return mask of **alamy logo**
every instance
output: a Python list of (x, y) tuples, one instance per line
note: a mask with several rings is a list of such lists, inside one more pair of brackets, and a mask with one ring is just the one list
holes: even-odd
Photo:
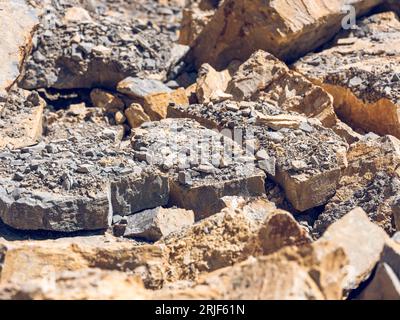
[(346, 15), (342, 18), (342, 27), (344, 30), (348, 30), (353, 29), (356, 25), (356, 10), (354, 6), (349, 4), (344, 4), (341, 9), (341, 12)]

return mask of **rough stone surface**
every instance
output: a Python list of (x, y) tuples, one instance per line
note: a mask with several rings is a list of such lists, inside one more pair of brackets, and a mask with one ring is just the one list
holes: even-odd
[(400, 138), (400, 122), (399, 117), (400, 95), (400, 83), (397, 79), (400, 72), (399, 64), (400, 58), (400, 22), (395, 13), (383, 13), (366, 18), (359, 23), (356, 29), (348, 34), (343, 34), (336, 40), (335, 45), (319, 53), (307, 56), (295, 65), (296, 69), (317, 83), (321, 84), (334, 98), (335, 110), (339, 117), (354, 128), (368, 132), (372, 131), (381, 135), (390, 134)]
[[(342, 20), (348, 12), (343, 11), (344, 0), (333, 0), (311, 1), (293, 0), (287, 1), (279, 0), (275, 1), (253, 0), (230, 0), (223, 2), (211, 20), (203, 30), (193, 47), (193, 53), (197, 66), (207, 62), (217, 69), (225, 68), (232, 60), (237, 59), (243, 61), (249, 58), (252, 53), (258, 49), (268, 51), (283, 60), (292, 61), (312, 51), (322, 45), (341, 30)], [(381, 4), (383, 0), (356, 0), (351, 2), (358, 14), (364, 14), (376, 5)]]
[(37, 143), (41, 139), (43, 128), (43, 114), (45, 106), (45, 102), (40, 98), (36, 92), (31, 92), (18, 89), (12, 89), (7, 95), (4, 102), (0, 101), (0, 152), (6, 148), (10, 150), (31, 146)]
[(64, 121), (49, 124), (47, 139), (35, 146), (10, 152), (3, 152), (0, 167), (1, 176), (0, 199), (0, 216), (5, 223), (17, 229), (67, 231), (102, 229), (108, 227), (113, 214), (126, 215), (167, 203), (169, 190), (167, 178), (133, 160), (133, 152), (129, 149), (120, 148), (117, 139), (118, 134), (115, 129), (89, 122), (73, 122), (75, 117), (66, 115)]
[(143, 211), (126, 217), (126, 222), (121, 221), (120, 226), (124, 228), (123, 236), (133, 238), (143, 238), (150, 241), (156, 241), (174, 232), (178, 232), (190, 226), (194, 223), (194, 215), (193, 211), (175, 208), (166, 209), (166, 208), (159, 207), (159, 208)]
[(245, 150), (238, 144), (220, 134), (205, 128), (192, 120), (166, 119), (158, 122), (146, 123), (133, 132), (132, 145), (135, 152), (135, 159), (155, 166), (169, 175), (171, 188), (170, 201), (179, 207), (195, 211), (197, 220), (222, 210), (220, 199), (225, 196), (257, 196), (265, 193), (264, 182), (265, 174), (254, 166), (254, 158), (247, 155)]
[(20, 74), (20, 70), (26, 57), (30, 52), (32, 44), (32, 34), (38, 22), (38, 18), (35, 11), (23, 0), (1, 0), (0, 23), (0, 28), (3, 32), (0, 42), (0, 102), (6, 94), (6, 92), (18, 78)]
[(170, 107), (169, 111), (170, 117), (187, 118), (192, 118), (209, 128), (231, 131), (230, 137), (242, 139), (245, 144), (257, 150), (264, 149), (268, 154), (270, 161), (276, 161), (276, 172), (267, 169), (272, 166), (261, 159), (261, 167), (266, 169), (268, 174), (285, 189), (287, 198), (297, 210), (302, 211), (324, 204), (334, 195), (341, 175), (341, 169), (346, 166), (346, 156), (347, 144), (331, 130), (325, 128), (318, 124), (318, 120), (308, 119), (294, 113), (285, 112), (278, 107), (262, 102), (245, 102), (241, 103), (227, 101), (222, 103), (203, 105), (198, 104), (187, 107)]

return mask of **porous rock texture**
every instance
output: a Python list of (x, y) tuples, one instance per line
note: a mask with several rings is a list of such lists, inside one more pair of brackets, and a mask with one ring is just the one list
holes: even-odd
[(395, 0), (264, 0), (128, 0), (0, 0), (0, 29), (6, 31), (0, 41), (0, 299), (54, 300), (59, 299), (338, 299), (400, 299), (400, 124), (398, 120), (399, 96), (399, 6)]

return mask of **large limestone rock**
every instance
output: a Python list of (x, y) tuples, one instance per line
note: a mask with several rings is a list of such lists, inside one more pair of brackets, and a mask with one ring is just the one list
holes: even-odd
[(3, 256), (2, 268), (0, 270), (0, 284), (22, 284), (29, 281), (44, 279), (66, 271), (79, 271), (91, 268), (96, 268), (106, 270), (129, 271), (133, 274), (140, 276), (148, 287), (161, 286), (164, 281), (163, 261), (165, 257), (165, 249), (160, 246), (152, 245), (138, 245), (134, 243), (106, 235), (104, 236), (93, 236), (66, 238), (61, 238), (56, 240), (32, 241), (7, 241), (0, 239), (3, 248), (2, 252)]
[(68, 271), (55, 273), (38, 280), (30, 280), (23, 284), (14, 284), (12, 283), (0, 285), (0, 299), (5, 300), (13, 299), (14, 300), (131, 300), (141, 300), (149, 298), (151, 293), (146, 291), (140, 278), (122, 272), (97, 269), (85, 269), (77, 271)]
[(279, 107), (263, 102), (238, 102), (227, 101), (217, 104), (197, 104), (186, 107), (169, 107), (169, 116), (180, 118), (192, 118), (208, 128), (222, 130), (227, 135), (241, 141), (257, 158), (257, 166), (267, 173), (272, 179), (284, 188), (287, 198), (296, 210), (303, 211), (325, 204), (335, 193), (341, 174), (341, 170), (347, 165), (346, 156), (348, 145), (331, 130), (322, 126), (318, 120), (304, 117), (296, 113), (285, 111)]
[[(314, 50), (323, 44), (341, 30), (343, 18), (348, 14), (343, 6), (347, 3), (343, 0), (302, 1), (298, 0), (285, 1), (281, 0), (229, 0), (223, 2), (211, 20), (199, 36), (193, 49), (193, 55), (198, 67), (206, 62), (218, 69), (225, 68), (233, 59), (245, 60), (257, 49), (266, 50), (282, 60), (292, 61)], [(364, 14), (377, 5), (383, 2), (382, 0), (356, 0), (351, 2), (357, 14)]]
[[(274, 299), (278, 300), (297, 299), (344, 299), (350, 290), (358, 286), (370, 273), (378, 261), (387, 237), (383, 230), (371, 223), (365, 213), (360, 210), (355, 210), (332, 227), (323, 238), (311, 244), (298, 247), (287, 247), (273, 254), (249, 259), (233, 266), (218, 270), (200, 277), (196, 284), (189, 288), (172, 291), (163, 290), (156, 294), (156, 298), (167, 299)], [(369, 245), (360, 246), (361, 242)]]
[(396, 200), (400, 191), (400, 181), (398, 167), (400, 163), (400, 141), (394, 137), (390, 136), (384, 137), (367, 137), (361, 141), (352, 145), (347, 155), (348, 163), (348, 167), (343, 173), (335, 195), (327, 204), (324, 211), (318, 218), (314, 226), (314, 231), (318, 234), (322, 234), (329, 225), (343, 216), (349, 211), (359, 206), (367, 213), (371, 220), (386, 230), (389, 234), (393, 234), (396, 230), (395, 219), (396, 221)]
[(399, 65), (400, 57), (400, 22), (395, 13), (382, 13), (361, 20), (358, 24), (358, 28), (346, 36), (346, 33), (340, 35), (333, 46), (319, 53), (309, 55), (295, 65), (296, 69), (311, 80), (320, 85), (333, 96), (336, 114), (341, 119), (354, 128), (367, 132), (372, 131), (380, 135), (390, 134), (400, 138), (400, 121), (399, 117), (400, 99), (400, 69)]
[(29, 6), (25, 0), (1, 0), (0, 23), (0, 28), (3, 32), (0, 41), (0, 102), (5, 97), (6, 92), (19, 77), (22, 65), (26, 57), (30, 52), (32, 44), (32, 35), (35, 28), (38, 23), (38, 18), (33, 8)]
[(187, 280), (194, 281), (202, 274), (226, 267), (245, 260), (251, 256), (258, 256), (273, 253), (286, 246), (307, 244), (312, 241), (306, 230), (298, 224), (290, 213), (277, 209), (273, 203), (262, 198), (249, 201), (242, 199), (227, 197), (228, 207), (221, 212), (203, 220), (180, 234), (174, 234), (158, 243), (165, 245), (169, 254), (167, 266), (168, 281)]

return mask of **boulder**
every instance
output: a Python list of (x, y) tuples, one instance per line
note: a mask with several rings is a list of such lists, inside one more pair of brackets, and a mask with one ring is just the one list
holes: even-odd
[(150, 117), (146, 114), (141, 105), (137, 103), (132, 103), (130, 106), (125, 109), (124, 113), (131, 128), (135, 128), (146, 122), (151, 121)]
[[(211, 20), (198, 37), (194, 45), (192, 54), (196, 62), (197, 67), (204, 63), (209, 63), (219, 71), (235, 59), (244, 60), (248, 59), (253, 52), (260, 49), (270, 52), (280, 59), (287, 61), (293, 61), (318, 48), (342, 29), (342, 20), (349, 14), (342, 0), (326, 1), (279, 0), (275, 1), (253, 0), (229, 0), (222, 3)], [(382, 2), (382, 0), (356, 0), (351, 2), (357, 15), (363, 15)]]
[(161, 81), (149, 79), (143, 79), (132, 77), (128, 77), (118, 83), (117, 88), (118, 91), (134, 99), (142, 99), (149, 95), (160, 93), (167, 93), (172, 91), (168, 86), (164, 85)]

